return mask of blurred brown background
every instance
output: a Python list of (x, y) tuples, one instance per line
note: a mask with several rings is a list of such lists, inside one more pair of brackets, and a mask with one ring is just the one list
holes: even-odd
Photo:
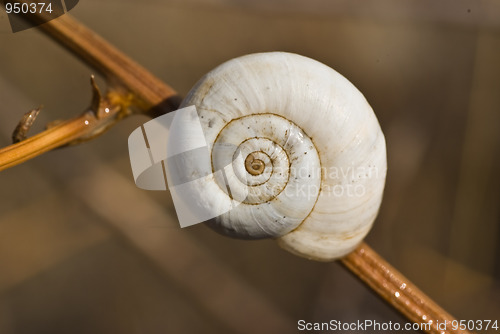
[[(248, 1), (239, 0), (109, 1), (84, 0), (70, 13), (184, 95), (203, 74), (224, 61), (247, 53), (278, 50), (294, 52), (320, 60), (345, 76), (364, 93), (376, 113), (386, 137), (389, 169), (383, 205), (367, 242), (459, 320), (500, 319), (500, 3), (496, 1), (397, 1)], [(81, 146), (57, 150), (0, 173), (0, 334), (57, 333), (297, 333), (297, 321), (362, 320), (405, 322), (400, 316), (336, 263), (314, 263), (288, 254), (271, 241), (244, 242), (223, 237), (200, 225), (180, 230), (168, 192), (147, 192), (135, 188), (128, 159), (127, 138), (131, 131), (148, 119), (139, 116), (126, 119), (100, 138)], [(0, 16), (0, 147), (9, 144), (11, 133), (23, 113), (41, 104), (45, 105), (33, 132), (40, 131), (47, 122), (76, 115), (90, 104), (89, 76), (93, 71), (35, 29), (10, 34), (4, 17)]]

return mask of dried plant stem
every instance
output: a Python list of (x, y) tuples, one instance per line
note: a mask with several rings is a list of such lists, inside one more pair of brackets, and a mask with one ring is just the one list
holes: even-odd
[[(162, 105), (164, 112), (177, 107), (179, 102), (176, 92), (83, 25), (79, 23), (67, 14), (41, 26), (45, 32), (105, 75), (111, 84), (118, 86), (111, 90), (106, 99), (107, 103), (100, 105), (100, 110), (88, 111), (77, 117), (63, 122), (37, 135), (0, 150), (0, 170), (6, 169), (57, 147), (88, 138), (102, 131), (128, 113), (124, 111), (130, 103), (143, 112)], [(344, 265), (402, 314), (415, 323), (431, 323), (428, 333), (452, 333), (450, 322), (455, 319), (442, 309), (407, 279), (378, 255), (367, 244), (361, 244), (356, 250), (341, 260)], [(439, 329), (438, 324), (446, 322), (447, 326), (445, 331)], [(109, 114), (102, 116), (102, 110), (109, 108)]]
[[(85, 114), (70, 120), (63, 122), (39, 134), (4, 148), (0, 150), (0, 170), (7, 169), (44, 153), (53, 149), (67, 144), (89, 133), (94, 129), (96, 124), (95, 119), (88, 114)], [(90, 126), (86, 125), (86, 121), (90, 125)]]
[(440, 307), (430, 298), (420, 290), (404, 276), (382, 258), (364, 242), (357, 249), (341, 260), (342, 264), (380, 296), (412, 322), (417, 323), (425, 323), (429, 325), (422, 330), (428, 333), (460, 333), (464, 334), (470, 332), (462, 330), (453, 330), (452, 321), (457, 320)]
[[(99, 103), (80, 115), (71, 119), (59, 122), (55, 125), (49, 126), (47, 130), (26, 139), (19, 141), (12, 145), (0, 149), (0, 171), (12, 167), (53, 149), (70, 144), (74, 144), (88, 140), (102, 133), (119, 120), (128, 114), (128, 107), (130, 104), (130, 99), (129, 94), (114, 90), (110, 90), (105, 98), (99, 98)], [(18, 128), (30, 125), (28, 124), (30, 120), (24, 116), (13, 135), (15, 136)]]
[(175, 90), (157, 78), (148, 71), (125, 55), (91, 30), (68, 15), (64, 15), (58, 18), (40, 26), (44, 32), (53, 38), (59, 43), (73, 52), (79, 57), (109, 78), (112, 82), (116, 82), (122, 85), (137, 97), (145, 105), (141, 105), (142, 109), (146, 110), (162, 103), (166, 100), (177, 95)]
[(177, 108), (179, 101), (177, 94), (171, 87), (167, 85), (119, 51), (95, 33), (68, 15), (65, 15), (40, 26), (46, 33), (68, 49), (103, 73), (111, 84), (117, 86), (111, 93), (113, 102), (108, 106), (110, 114), (103, 118), (96, 117), (97, 111), (93, 113), (86, 112), (79, 116), (61, 123), (32, 137), (10, 146), (0, 149), (0, 171), (26, 161), (52, 149), (72, 143), (82, 141), (86, 138), (93, 137), (93, 133), (100, 132), (111, 125), (110, 117), (115, 117), (115, 121), (127, 115), (125, 108), (131, 105), (144, 112), (158, 107), (164, 112)]

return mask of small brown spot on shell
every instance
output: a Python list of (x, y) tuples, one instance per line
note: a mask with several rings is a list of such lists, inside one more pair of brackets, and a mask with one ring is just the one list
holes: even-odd
[(263, 173), (265, 168), (265, 164), (262, 160), (254, 158), (253, 154), (250, 154), (246, 157), (245, 162), (245, 167), (248, 173), (252, 175), (259, 175)]

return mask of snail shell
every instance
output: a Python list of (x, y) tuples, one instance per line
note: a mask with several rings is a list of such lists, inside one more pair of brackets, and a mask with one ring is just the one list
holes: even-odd
[(248, 55), (228, 61), (204, 76), (187, 95), (181, 107), (195, 105), (210, 152), (210, 158), (184, 162), (185, 173), (191, 175), (206, 175), (206, 170), (225, 170), (225, 174), (212, 174), (193, 200), (215, 210), (231, 201), (238, 201), (238, 206), (207, 223), (221, 234), (244, 239), (276, 238), (282, 247), (300, 256), (325, 261), (338, 258), (352, 251), (368, 233), (377, 214), (382, 198), (386, 172), (385, 139), (373, 111), (362, 94), (346, 79), (334, 70), (319, 62), (299, 55), (281, 52), (272, 52)]

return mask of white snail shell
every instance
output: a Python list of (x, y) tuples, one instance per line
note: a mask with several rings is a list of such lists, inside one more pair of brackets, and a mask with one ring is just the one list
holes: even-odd
[[(197, 201), (214, 208), (237, 197), (242, 203), (208, 223), (214, 229), (229, 236), (251, 239), (270, 237), (277, 239), (282, 247), (300, 256), (325, 261), (338, 258), (352, 251), (368, 233), (377, 214), (382, 198), (386, 172), (386, 154), (384, 137), (374, 113), (364, 97), (350, 82), (334, 70), (319, 62), (299, 55), (281, 52), (273, 52), (248, 55), (228, 61), (204, 76), (187, 95), (181, 107), (195, 104), (211, 154), (210, 161), (191, 161), (185, 165), (187, 174), (203, 174), (206, 169), (218, 170), (226, 166), (226, 180), (214, 176), (207, 181), (214, 183), (199, 190)], [(231, 185), (229, 194), (226, 183)]]

